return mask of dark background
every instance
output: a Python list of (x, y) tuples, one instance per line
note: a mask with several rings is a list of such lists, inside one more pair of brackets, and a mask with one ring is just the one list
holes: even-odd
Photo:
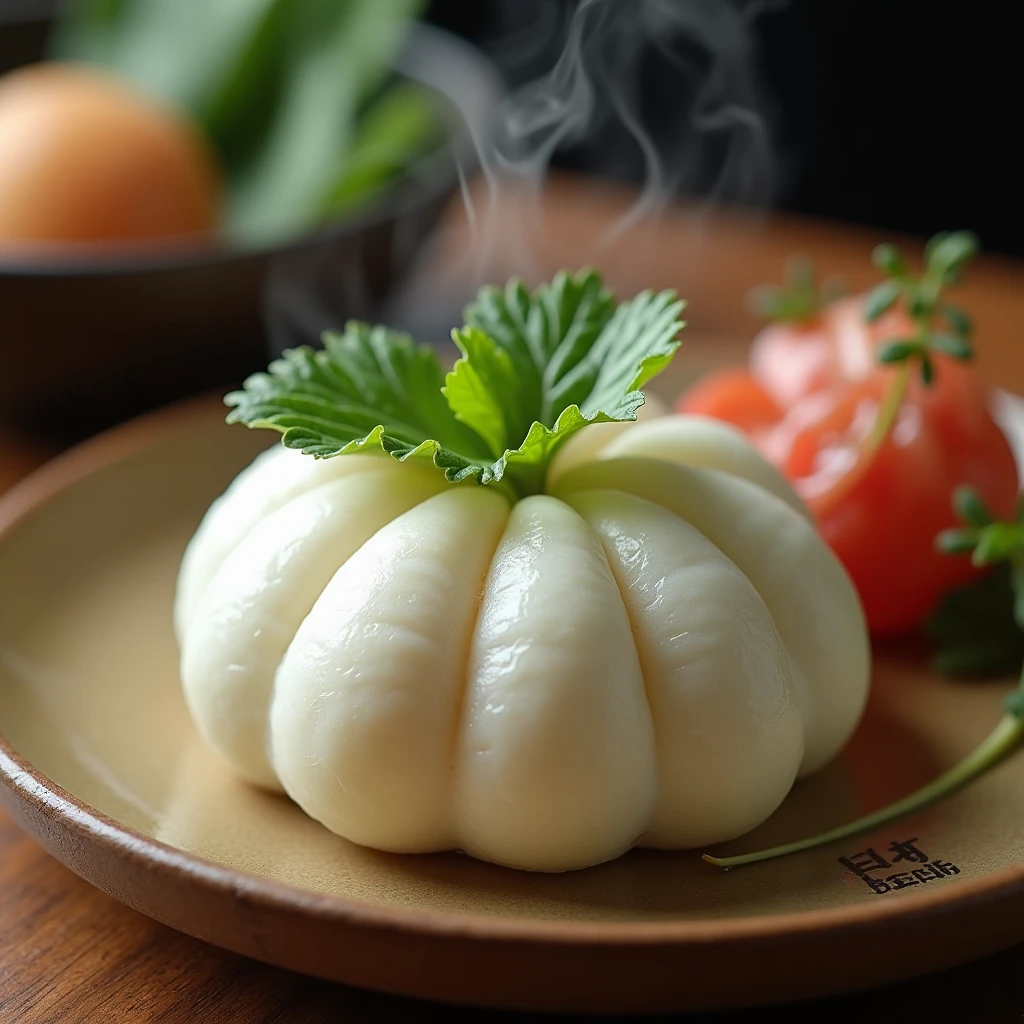
[[(964, 227), (978, 232), (986, 249), (1024, 256), (1024, 208), (1020, 196), (1021, 166), (1017, 155), (1024, 97), (1024, 55), (1015, 26), (1017, 5), (1009, 0), (793, 0), (755, 5), (738, 0), (710, 0), (743, 13), (751, 21), (750, 69), (760, 81), (756, 101), (771, 123), (773, 179), (766, 195), (728, 196), (810, 214), (921, 234)], [(432, 0), (429, 18), (468, 36), (497, 58), (511, 85), (520, 85), (551, 67), (561, 51), (575, 0)], [(616, 135), (611, 129), (598, 133), (592, 145), (560, 153), (554, 163), (585, 168), (608, 177), (640, 179), (642, 166), (634, 146), (608, 144)], [(694, 83), (650, 72), (658, 62), (654, 45), (649, 45), (650, 58), (640, 61), (639, 85), (650, 120), (678, 115)], [(524, 30), (531, 21), (542, 24), (547, 38), (523, 46)], [(634, 12), (647, 0), (598, 0), (621, 12)], [(677, 191), (702, 194), (711, 188), (712, 174)], [(707, 7), (701, 0), (667, 0), (660, 6)], [(690, 54), (695, 48), (683, 32), (671, 45)], [(515, 60), (508, 59), (509, 37), (520, 44)]]
[[(672, 194), (707, 195), (917, 234), (968, 227), (979, 234), (985, 248), (1024, 257), (1024, 204), (1021, 200), (1020, 136), (1024, 103), (1024, 56), (1017, 27), (1019, 4), (1009, 0), (590, 0), (586, 32), (606, 34), (586, 69), (606, 107), (610, 79), (638, 95), (643, 117), (669, 167), (679, 173)], [(562, 53), (578, 0), (426, 0), (429, 19), (466, 37), (493, 57), (513, 91), (549, 72)], [(749, 178), (722, 178), (726, 134), (694, 129), (694, 100), (723, 54), (691, 28), (696, 21), (723, 27), (728, 15), (744, 29), (748, 50), (727, 55), (730, 74), (744, 78), (741, 90), (730, 84), (715, 98), (749, 110), (766, 125), (772, 153), (764, 159), (739, 146), (739, 161)], [(588, 124), (586, 141), (559, 148), (553, 163), (617, 179), (641, 181), (644, 167), (637, 147), (613, 116)], [(645, 11), (689, 22), (675, 33), (649, 28), (640, 51), (610, 74), (608, 54), (625, 53)], [(51, 7), (56, 0), (0, 0), (0, 13), (9, 16)]]

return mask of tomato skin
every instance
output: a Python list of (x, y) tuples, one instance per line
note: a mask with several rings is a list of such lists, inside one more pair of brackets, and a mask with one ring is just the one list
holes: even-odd
[[(881, 341), (906, 332), (906, 321), (896, 313), (871, 326), (864, 322), (858, 302), (847, 301), (833, 305), (812, 328), (770, 327), (755, 340), (749, 371), (734, 370), (681, 396), (676, 409), (726, 419), (744, 429), (761, 450), (784, 471), (809, 506), (821, 531), (854, 580), (864, 604), (869, 626), (875, 634), (902, 633), (919, 625), (946, 592), (978, 575), (966, 556), (944, 556), (934, 549), (934, 536), (957, 523), (949, 500), (960, 484), (974, 486), (996, 517), (1012, 516), (1018, 488), (1016, 460), (1008, 442), (988, 410), (987, 395), (970, 366), (936, 356), (936, 380), (930, 389), (913, 376), (893, 429), (877, 449), (867, 454), (865, 444), (881, 401), (897, 370), (876, 364), (873, 351)], [(744, 396), (753, 396), (756, 415), (734, 415)], [(781, 414), (771, 422), (761, 413), (773, 404)]]
[(724, 370), (706, 377), (699, 381), (685, 394), (686, 412), (695, 415), (705, 415), (730, 422), (749, 434), (771, 427), (783, 417), (783, 409), (753, 375), (745, 369), (738, 368)]

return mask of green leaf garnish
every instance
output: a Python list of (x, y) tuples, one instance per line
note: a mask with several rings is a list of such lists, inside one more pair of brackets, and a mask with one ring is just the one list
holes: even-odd
[(902, 294), (902, 286), (900, 280), (887, 280), (878, 285), (866, 296), (864, 310), (866, 319), (870, 322), (877, 320), (897, 303)]
[[(979, 580), (947, 594), (926, 622), (925, 631), (934, 644), (933, 666), (936, 671), (946, 676), (982, 678), (1007, 674), (1019, 668), (1024, 660), (1024, 632), (1018, 627), (1014, 612), (1014, 589), (1010, 565), (1002, 564)], [(974, 538), (965, 538), (964, 542), (956, 545), (944, 543), (941, 550), (953, 554), (965, 554), (974, 551)]]
[[(868, 324), (876, 321), (903, 302), (914, 326), (908, 336), (888, 339), (876, 349), (876, 362), (897, 369), (889, 381), (863, 448), (869, 456), (881, 447), (895, 424), (908, 389), (912, 371), (916, 369), (923, 384), (930, 388), (936, 377), (935, 353), (963, 361), (971, 360), (974, 354), (970, 336), (972, 324), (966, 313), (958, 307), (939, 301), (943, 288), (959, 279), (968, 261), (977, 251), (977, 238), (968, 232), (936, 234), (925, 246), (925, 270), (919, 278), (912, 275), (901, 252), (889, 242), (876, 246), (872, 254), (873, 264), (889, 276), (865, 296), (862, 309)], [(935, 326), (936, 317), (941, 317), (950, 330)]]
[(931, 336), (931, 347), (936, 351), (943, 353), (961, 361), (969, 361), (973, 356), (973, 351), (970, 343), (965, 337), (944, 332), (933, 332)]
[(964, 231), (942, 232), (930, 239), (925, 248), (925, 258), (927, 273), (936, 277), (944, 284), (952, 284), (959, 281), (966, 266), (978, 252), (978, 240), (972, 233)]
[(889, 243), (883, 243), (875, 247), (872, 254), (872, 260), (876, 267), (891, 277), (898, 279), (904, 278), (909, 274), (909, 270), (902, 254), (897, 247)]
[[(326, 332), (323, 351), (304, 347), (287, 351), (264, 372), (248, 377), (241, 391), (230, 393), (224, 401), (232, 408), (227, 421), (282, 431), (284, 445), (318, 457), (328, 457), (369, 447), (382, 449), (400, 459), (429, 457), (449, 471), (452, 480), (476, 457), (484, 461), (486, 453), (477, 436), (457, 422), (442, 396), (443, 372), (433, 348), (417, 345), (405, 334), (352, 321), (342, 333)], [(464, 454), (462, 461), (449, 449), (458, 447)]]
[[(575, 276), (560, 273), (549, 286), (540, 288), (532, 296), (519, 280), (510, 281), (504, 289), (484, 287), (464, 312), (467, 325), (482, 332), (507, 354), (514, 372), (508, 384), (513, 393), (517, 414), (508, 425), (510, 435), (525, 436), (534, 420), (551, 427), (560, 410), (580, 397), (567, 392), (573, 381), (565, 379), (583, 356), (588, 356), (616, 310), (615, 298), (602, 285), (599, 274), (586, 270)], [(458, 345), (460, 331), (452, 334)], [(458, 363), (452, 373), (460, 372)]]
[(565, 441), (588, 424), (634, 420), (644, 400), (641, 388), (670, 362), (679, 345), (681, 303), (673, 292), (645, 293), (619, 304), (594, 270), (562, 275), (530, 294), (518, 280), (501, 289), (484, 288), (466, 312), (467, 325), (452, 332), (462, 355), (446, 377), (435, 350), (389, 329), (350, 321), (343, 333), (326, 333), (322, 350), (303, 347), (289, 351), (226, 398), (228, 421), (282, 432), (284, 445), (320, 458), (365, 451), (384, 452), (399, 460), (430, 460), (452, 483), (472, 479), (482, 484), (499, 484), (516, 497), (541, 491), (550, 460)]
[(1024, 504), (1019, 502), (1014, 519), (1001, 521), (995, 519), (975, 489), (963, 485), (954, 492), (952, 506), (963, 525), (941, 532), (936, 539), (937, 550), (948, 554), (969, 555), (975, 567), (995, 567), (981, 579), (948, 593), (926, 623), (925, 630), (935, 644), (934, 667), (943, 674), (985, 676), (1002, 673), (1020, 666), (1024, 655)]
[(984, 527), (989, 525), (995, 520), (976, 491), (972, 487), (960, 486), (954, 492), (952, 500), (953, 509), (957, 516), (973, 527)]
[(959, 307), (950, 304), (940, 303), (939, 310), (946, 321), (956, 334), (966, 337), (972, 333), (973, 327), (971, 319), (966, 312)]
[(749, 309), (758, 317), (775, 322), (805, 324), (812, 322), (827, 305), (842, 295), (844, 290), (837, 278), (827, 278), (819, 288), (816, 284), (813, 266), (810, 260), (803, 256), (794, 256), (787, 262), (783, 286), (765, 285), (752, 289), (747, 298)]
[[(896, 247), (888, 243), (877, 246), (872, 253), (873, 263), (889, 277), (865, 296), (864, 311), (865, 319), (872, 323), (902, 302), (913, 322), (913, 330), (910, 336), (892, 340), (878, 350), (880, 363), (916, 365), (923, 382), (930, 387), (936, 373), (931, 356), (937, 352), (962, 361), (970, 361), (974, 355), (971, 339), (972, 324), (966, 313), (958, 307), (939, 301), (943, 289), (960, 281), (968, 263), (978, 252), (978, 240), (971, 232), (941, 232), (926, 243), (924, 257), (924, 272), (919, 276), (912, 275), (903, 256)], [(943, 319), (950, 330), (935, 327), (936, 317)]]
[(935, 377), (935, 371), (934, 362), (930, 354), (926, 352), (920, 356), (919, 363), (919, 369), (922, 382), (926, 387), (930, 387), (934, 383)]
[(485, 442), (492, 456), (500, 457), (507, 447), (506, 443), (517, 417), (520, 398), (507, 383), (516, 379), (514, 365), (508, 352), (477, 327), (464, 327), (452, 333), (463, 356), (447, 376), (442, 391), (456, 419), (473, 429)]
[[(999, 521), (994, 518), (979, 495), (973, 488), (961, 486), (954, 493), (952, 503), (955, 512), (965, 525), (940, 533), (936, 539), (938, 549), (945, 552), (971, 550), (973, 564), (978, 567), (1004, 562), (1011, 564), (1019, 562), (1024, 569), (1024, 510), (1018, 502), (1017, 517), (1012, 520)], [(1024, 619), (1020, 626), (1024, 630)]]
[(916, 352), (916, 347), (913, 342), (901, 340), (894, 340), (883, 343), (878, 349), (877, 358), (880, 363), (899, 363), (905, 361), (908, 357)]

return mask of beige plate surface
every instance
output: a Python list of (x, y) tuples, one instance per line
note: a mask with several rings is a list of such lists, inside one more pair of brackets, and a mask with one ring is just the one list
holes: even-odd
[[(98, 439), (42, 470), (0, 504), (0, 795), (31, 833), (79, 874), (143, 912), (210, 941), (289, 967), (356, 984), (415, 995), (493, 1005), (557, 1009), (684, 1009), (813, 996), (935, 969), (1024, 939), (1024, 756), (1012, 760), (945, 804), (875, 835), (782, 861), (722, 874), (691, 855), (638, 852), (599, 868), (557, 877), (518, 873), (455, 856), (403, 857), (360, 849), (328, 833), (288, 802), (239, 784), (196, 738), (180, 695), (170, 617), (174, 578), (182, 549), (208, 504), (269, 437), (223, 426), (220, 408), (202, 404), (159, 414)], [(889, 800), (928, 779), (970, 749), (994, 725), (1004, 684), (953, 684), (930, 676), (921, 653), (903, 648), (878, 655), (870, 713), (840, 762), (798, 787), (770, 823), (731, 847), (737, 851), (821, 829)], [(910, 841), (938, 870), (895, 857), (890, 844)], [(891, 864), (859, 876), (839, 859), (865, 864), (870, 848)], [(889, 891), (877, 894), (866, 879), (888, 880)]]

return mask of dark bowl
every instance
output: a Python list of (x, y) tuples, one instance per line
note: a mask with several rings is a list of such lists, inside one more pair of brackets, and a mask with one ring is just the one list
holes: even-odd
[[(84, 435), (167, 401), (234, 383), (263, 364), (276, 344), (267, 340), (267, 320), (297, 287), (332, 291), (326, 305), (333, 322), (317, 324), (317, 331), (350, 317), (369, 318), (408, 268), (464, 175), (471, 170), (501, 94), (500, 79), (480, 52), (448, 32), (417, 24), (394, 70), (432, 89), (445, 115), (448, 137), (362, 211), (274, 247), (239, 249), (210, 245), (177, 248), (133, 245), (67, 247), (48, 257), (0, 257), (0, 421), (68, 438)], [(41, 57), (47, 20), (0, 14), (0, 72)]]

